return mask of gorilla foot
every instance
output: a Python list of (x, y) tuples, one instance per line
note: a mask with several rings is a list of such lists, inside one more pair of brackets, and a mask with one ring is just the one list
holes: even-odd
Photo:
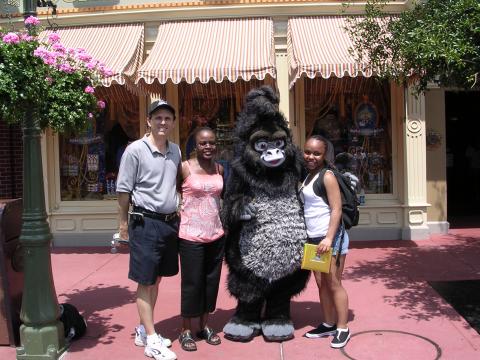
[(266, 341), (276, 342), (280, 342), (289, 340), (294, 337), (294, 327), (292, 321), (289, 319), (269, 319), (262, 322), (262, 332), (264, 337)]
[(259, 335), (260, 331), (260, 324), (246, 321), (242, 321), (237, 318), (233, 318), (224, 326), (223, 330), (225, 338), (232, 341), (243, 342), (248, 342), (252, 340), (255, 336)]

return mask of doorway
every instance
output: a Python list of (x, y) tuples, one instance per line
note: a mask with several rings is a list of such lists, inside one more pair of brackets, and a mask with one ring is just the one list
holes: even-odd
[(480, 99), (480, 91), (449, 91), (445, 92), (446, 118), (447, 193), (447, 216), (451, 228), (480, 227), (480, 113), (479, 109)]

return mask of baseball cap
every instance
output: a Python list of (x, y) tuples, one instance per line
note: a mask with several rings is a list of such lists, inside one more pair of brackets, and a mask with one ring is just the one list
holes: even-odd
[(156, 111), (162, 108), (169, 110), (174, 116), (175, 118), (175, 109), (169, 104), (164, 100), (160, 99), (161, 100), (157, 100), (151, 103), (148, 110), (148, 115), (149, 117)]

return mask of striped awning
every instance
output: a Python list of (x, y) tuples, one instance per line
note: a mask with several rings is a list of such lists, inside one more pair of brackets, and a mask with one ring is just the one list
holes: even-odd
[(221, 19), (169, 22), (160, 24), (157, 38), (148, 58), (138, 71), (137, 83), (149, 85), (157, 81), (161, 84), (165, 84), (169, 79), (175, 84), (185, 81), (191, 85), (197, 80), (205, 84), (212, 79), (218, 83), (226, 79), (233, 82), (240, 78), (246, 80), (253, 78), (264, 79), (266, 75), (276, 76), (275, 65), (273, 30), (273, 21), (269, 18), (242, 18), (240, 19)]
[[(107, 87), (115, 83), (121, 84), (133, 85), (136, 77), (136, 73), (143, 59), (144, 43), (144, 24), (114, 24), (112, 25), (83, 26), (58, 28), (56, 31), (60, 37), (60, 41), (65, 47), (74, 48), (82, 48), (96, 60), (104, 63), (106, 67), (114, 71), (112, 76), (102, 80), (102, 84)], [(44, 32), (41, 36), (46, 36), (51, 30)], [(131, 85), (130, 89), (134, 89)]]
[(333, 76), (340, 78), (347, 76), (354, 77), (360, 75), (367, 77), (372, 76), (372, 71), (364, 64), (356, 63), (354, 57), (349, 53), (349, 49), (353, 47), (353, 43), (345, 30), (347, 24), (346, 17), (342, 16), (320, 16), (318, 17), (299, 17), (288, 19), (288, 25), (287, 40), (289, 64), (290, 86), (293, 86), (296, 80), (305, 74), (309, 78), (314, 78), (320, 76), (327, 79)]

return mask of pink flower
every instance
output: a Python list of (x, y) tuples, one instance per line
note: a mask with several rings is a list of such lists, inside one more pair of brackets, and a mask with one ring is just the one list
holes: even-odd
[(103, 63), (100, 63), (98, 69), (100, 73), (103, 77), (108, 77), (113, 75), (114, 74), (112, 70), (108, 68), (105, 67), (107, 66)]
[(86, 93), (94, 93), (94, 91), (95, 91), (93, 87), (89, 86), (87, 86), (87, 88), (86, 86), (84, 90), (85, 92)]
[(95, 116), (91, 113), (88, 113), (88, 118), (91, 119)]
[(36, 17), (32, 16), (30, 16), (24, 21), (25, 25), (36, 26), (40, 25), (40, 21)]
[(35, 40), (35, 37), (27, 34), (22, 34), (21, 36), (21, 40), (28, 42)]
[(59, 41), (60, 40), (60, 36), (56, 33), (50, 33), (48, 36), (48, 42), (51, 44), (53, 44)]
[(50, 84), (54, 83), (53, 82), (53, 79), (50, 77), (46, 77), (45, 80)]
[(100, 109), (104, 109), (106, 105), (104, 101), (100, 100), (98, 102), (97, 100), (97, 105)]
[(64, 72), (67, 73), (72, 73), (76, 70), (73, 68), (72, 68), (70, 64), (66, 63), (64, 64), (60, 64), (58, 68), (59, 68), (59, 70)]
[(20, 42), (20, 39), (18, 35), (12, 32), (10, 32), (5, 35), (4, 35), (2, 39), (4, 43), (11, 44), (16, 44)]
[(85, 53), (78, 53), (76, 57), (80, 60), (87, 63), (91, 61), (92, 60), (92, 56), (89, 55)]
[(56, 59), (54, 57), (50, 56), (45, 56), (47, 57), (43, 57), (42, 60), (43, 60), (45, 64), (50, 65), (54, 65), (56, 63)]
[(52, 55), (56, 58), (57, 61), (63, 60), (67, 57), (66, 56), (64, 53), (56, 51), (55, 51), (51, 53), (53, 54)]
[(55, 43), (52, 45), (52, 49), (59, 53), (60, 53), (64, 54), (66, 51), (65, 47), (60, 43)]
[(48, 51), (43, 47), (38, 47), (38, 48), (34, 50), (34, 56), (43, 58)]
[(96, 65), (97, 67), (97, 62), (94, 60), (91, 61), (84, 65), (88, 68), (87, 69), (91, 70), (95, 69)]
[(38, 48), (34, 50), (34, 56), (39, 57), (43, 60), (45, 64), (52, 65), (53, 65), (57, 62), (57, 58), (59, 54), (55, 52), (50, 52), (46, 49), (42, 47), (38, 47)]

